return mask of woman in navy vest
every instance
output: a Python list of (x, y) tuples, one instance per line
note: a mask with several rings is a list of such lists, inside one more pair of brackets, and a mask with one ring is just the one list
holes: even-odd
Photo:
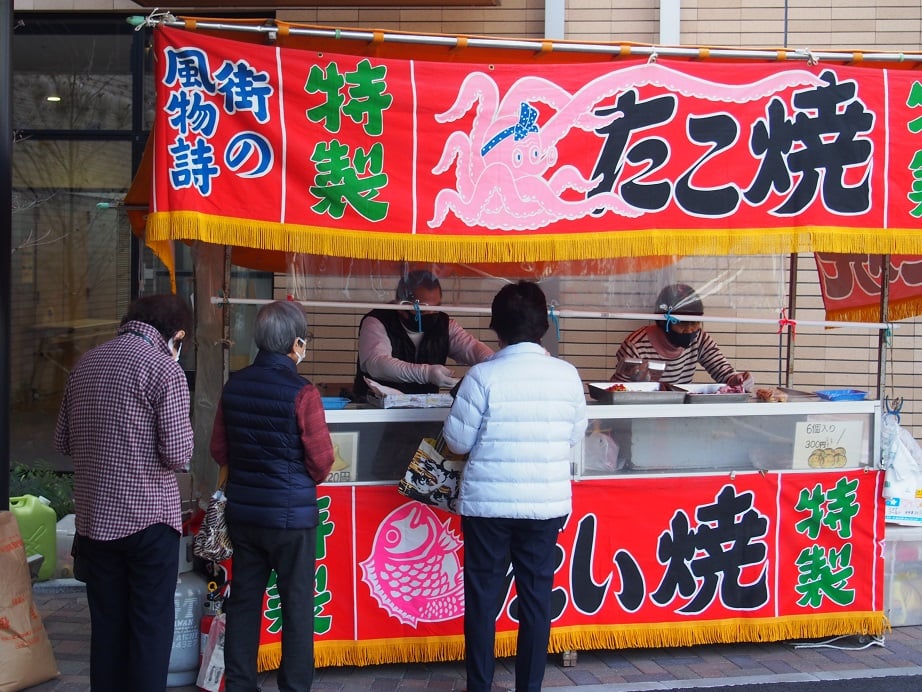
[(231, 375), (224, 388), (216, 416), (210, 450), (218, 464), (228, 466), (226, 521), (234, 548), (231, 595), (226, 603), (227, 627), (225, 642), (226, 692), (252, 692), (257, 689), (257, 662), (263, 598), (272, 570), (276, 572), (282, 615), (282, 657), (277, 679), (280, 690), (302, 692), (311, 689), (313, 677), (313, 612), (316, 535), (318, 523), (317, 485), (327, 478), (335, 456), (318, 389), (297, 372), (297, 366), (304, 358), (309, 337), (307, 320), (301, 307), (293, 302), (277, 301), (261, 307), (255, 320), (254, 339), (259, 351), (252, 365)]

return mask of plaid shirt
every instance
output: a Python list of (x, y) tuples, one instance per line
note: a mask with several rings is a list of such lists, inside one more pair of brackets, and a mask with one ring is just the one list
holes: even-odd
[(181, 531), (180, 497), (174, 471), (186, 469), (193, 450), (193, 432), (190, 421), (190, 396), (184, 372), (172, 357), (165, 341), (156, 329), (145, 323), (133, 321), (122, 326), (117, 337), (87, 352), (76, 365), (68, 379), (55, 430), (55, 450), (72, 457), (74, 468), (74, 493), (77, 533), (95, 540), (114, 540), (137, 532), (153, 524), (164, 523)]

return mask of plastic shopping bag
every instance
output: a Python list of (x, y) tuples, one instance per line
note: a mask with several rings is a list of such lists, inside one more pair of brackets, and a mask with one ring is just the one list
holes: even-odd
[(202, 661), (196, 683), (198, 687), (209, 692), (221, 692), (224, 688), (225, 665), (224, 660), (224, 645), (226, 622), (226, 616), (223, 612), (214, 617), (209, 631), (206, 648), (203, 652)]

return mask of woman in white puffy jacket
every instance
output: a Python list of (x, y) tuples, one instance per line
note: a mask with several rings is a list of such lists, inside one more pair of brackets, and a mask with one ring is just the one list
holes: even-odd
[(523, 281), (503, 287), (493, 300), (490, 328), (496, 332), (501, 349), (486, 361), (472, 367), (462, 381), (443, 430), (444, 438), (452, 452), (470, 454), (463, 472), (458, 506), (464, 539), (465, 633), (467, 691), (480, 692), (491, 689), (494, 670), (495, 622), (502, 604), (505, 575), (511, 561), (516, 586), (519, 624), (515, 670), (517, 692), (540, 690), (545, 669), (551, 618), (550, 606), (557, 537), (571, 511), (570, 449), (584, 436), (587, 425), (586, 405), (582, 381), (573, 365), (550, 355), (539, 343), (549, 327), (545, 295), (537, 284)]

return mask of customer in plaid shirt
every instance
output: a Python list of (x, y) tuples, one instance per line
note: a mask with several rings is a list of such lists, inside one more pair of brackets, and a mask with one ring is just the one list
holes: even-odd
[(193, 321), (190, 307), (175, 294), (141, 297), (130, 305), (115, 338), (86, 352), (68, 378), (55, 432), (55, 449), (72, 457), (74, 468), (74, 495), (76, 515), (75, 573), (86, 582), (91, 621), (91, 685), (94, 692), (162, 692), (166, 687), (174, 624), (174, 594), (176, 586), (181, 525), (180, 497), (175, 472), (186, 468), (193, 451), (193, 432), (190, 421), (190, 396), (185, 374), (177, 361), (184, 337), (191, 331)]

